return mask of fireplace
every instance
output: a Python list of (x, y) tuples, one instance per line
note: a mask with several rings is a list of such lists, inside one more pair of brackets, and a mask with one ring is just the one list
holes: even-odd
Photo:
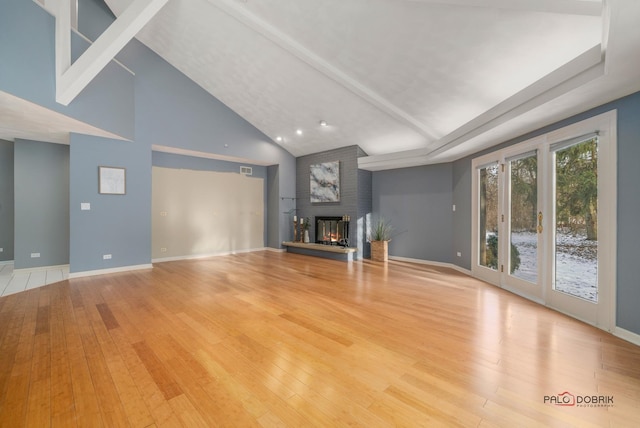
[(315, 238), (317, 243), (328, 245), (339, 245), (345, 247), (349, 247), (349, 230), (350, 216), (344, 216), (340, 217), (332, 216), (315, 216)]

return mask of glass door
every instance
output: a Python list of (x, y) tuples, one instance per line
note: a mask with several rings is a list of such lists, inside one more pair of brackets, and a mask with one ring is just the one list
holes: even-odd
[(598, 275), (598, 212), (599, 208), (598, 185), (598, 135), (593, 135), (550, 146), (550, 153), (553, 173), (551, 179), (553, 206), (553, 215), (551, 225), (552, 245), (550, 245), (552, 266), (549, 299), (550, 305), (595, 324), (601, 286)]
[(472, 273), (476, 277), (609, 331), (615, 324), (616, 251), (616, 162), (616, 112), (612, 111), (560, 129), (499, 151), (472, 160)]
[(499, 276), (499, 202), (500, 197), (499, 174), (499, 163), (496, 159), (475, 168), (474, 184), (476, 189), (474, 193), (474, 203), (477, 215), (477, 220), (474, 224), (474, 247), (472, 256), (475, 262), (473, 270), (476, 275), (495, 284)]
[(505, 210), (506, 218), (504, 224), (506, 239), (503, 245), (509, 251), (504, 251), (502, 272), (504, 287), (531, 298), (540, 299), (542, 295), (542, 289), (540, 285), (541, 269), (540, 251), (542, 235), (540, 225), (543, 214), (543, 209), (539, 193), (542, 187), (538, 182), (540, 176), (539, 172), (538, 150), (520, 153), (506, 157), (504, 178), (506, 206)]

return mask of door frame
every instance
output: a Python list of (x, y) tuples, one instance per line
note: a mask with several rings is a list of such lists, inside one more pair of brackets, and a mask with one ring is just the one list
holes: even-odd
[[(544, 187), (540, 182), (545, 173), (547, 166), (542, 151), (546, 141), (544, 137), (537, 137), (503, 149), (502, 152), (502, 162), (504, 166), (502, 197), (503, 204), (502, 209), (505, 220), (503, 226), (503, 231), (508, 233), (502, 233), (501, 244), (502, 248), (509, 248), (508, 254), (510, 255), (510, 227), (511, 221), (510, 198), (511, 182), (508, 161), (522, 154), (536, 152), (537, 160), (537, 176), (538, 180), (537, 195), (537, 207), (536, 212), (544, 211), (544, 197), (545, 191)], [(514, 293), (539, 303), (544, 304), (544, 288), (540, 283), (540, 278), (544, 278), (546, 270), (544, 260), (544, 234), (537, 233), (537, 251), (538, 285), (510, 275), (509, 268), (502, 272), (501, 279), (502, 287)], [(505, 266), (510, 266), (508, 256), (504, 261)]]
[[(589, 319), (589, 311), (576, 305), (573, 310), (568, 310), (567, 305), (572, 306), (571, 301), (576, 297), (564, 296), (553, 290), (554, 273), (553, 262), (555, 242), (553, 227), (545, 227), (545, 266), (548, 267), (545, 278), (545, 302), (548, 307), (593, 325), (604, 330), (611, 331), (615, 328), (617, 275), (616, 267), (617, 253), (617, 110), (607, 112), (567, 126), (547, 134), (547, 155), (548, 160), (545, 188), (545, 200), (551, 200), (553, 191), (554, 169), (551, 163), (552, 155), (551, 144), (580, 137), (594, 132), (598, 133), (598, 282), (598, 303), (592, 314), (593, 321)], [(547, 214), (550, 221), (555, 215), (555, 201), (551, 201)], [(599, 286), (606, 283), (606, 287)], [(551, 225), (549, 220), (546, 224)]]
[[(526, 298), (608, 331), (612, 331), (616, 324), (616, 294), (617, 188), (617, 110), (611, 110), (525, 141), (472, 159), (472, 192), (471, 271), (473, 276)], [(552, 195), (552, 157), (551, 144), (578, 137), (596, 131), (599, 137), (598, 170), (598, 284), (607, 284), (603, 292), (599, 289), (597, 312), (593, 320), (586, 319), (579, 313), (573, 313), (557, 303), (559, 299), (553, 297), (554, 253), (554, 231), (552, 227), (555, 201), (551, 201)], [(495, 162), (506, 167), (505, 160), (515, 155), (538, 150), (538, 209), (543, 212), (543, 233), (538, 239), (539, 247), (538, 286), (523, 286), (517, 281), (508, 281), (508, 272), (495, 271), (479, 264), (478, 234), (479, 230), (479, 169)], [(509, 248), (508, 229), (509, 213), (507, 176), (500, 171), (499, 175), (498, 204), (499, 214), (505, 215), (505, 222), (499, 222), (499, 248)], [(499, 252), (501, 265), (509, 261)]]

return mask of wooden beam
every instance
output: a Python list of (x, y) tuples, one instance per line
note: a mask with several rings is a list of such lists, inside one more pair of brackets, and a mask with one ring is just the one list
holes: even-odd
[[(62, 73), (57, 75), (57, 91), (56, 98), (57, 102), (67, 106), (138, 32), (143, 28), (169, 0), (135, 0), (83, 54), (78, 60), (65, 70), (56, 70)], [(56, 20), (70, 20), (69, 13), (57, 16)], [(63, 31), (62, 26), (66, 27), (66, 23), (62, 22), (59, 31)], [(60, 0), (68, 4), (69, 0)], [(60, 60), (62, 68), (64, 58)], [(59, 50), (66, 49), (67, 44)]]

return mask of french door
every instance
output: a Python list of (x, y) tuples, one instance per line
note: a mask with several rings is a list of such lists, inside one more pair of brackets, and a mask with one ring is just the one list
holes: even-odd
[(616, 180), (615, 115), (613, 111), (536, 138), (478, 158), (473, 161), (473, 184), (472, 271), (475, 276), (520, 295), (607, 330), (613, 329), (615, 310), (615, 184)]

